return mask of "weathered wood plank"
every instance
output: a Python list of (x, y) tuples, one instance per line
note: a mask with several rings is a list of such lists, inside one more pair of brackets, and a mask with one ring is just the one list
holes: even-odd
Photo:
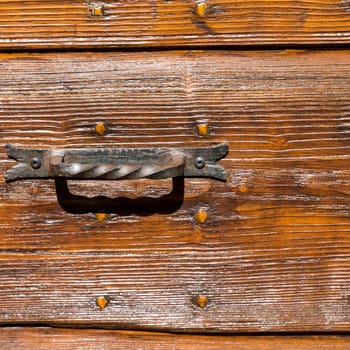
[(183, 349), (200, 350), (204, 349), (213, 350), (235, 349), (240, 350), (330, 350), (348, 350), (350, 339), (346, 336), (241, 336), (219, 336), (189, 335), (143, 332), (100, 330), (84, 330), (43, 328), (2, 328), (0, 332), (0, 345), (3, 350), (33, 350), (60, 349), (64, 350), (73, 349), (77, 350), (88, 349), (99, 350), (120, 349), (167, 350), (171, 349), (178, 350)]
[[(104, 16), (90, 16), (90, 8), (99, 1), (30, 1), (0, 0), (0, 48), (9, 50), (18, 49), (39, 48), (106, 47), (113, 48), (163, 46), (173, 47), (190, 45), (194, 46), (219, 45), (305, 44), (342, 44), (350, 42), (350, 5), (348, 0), (308, 0), (300, 2), (263, 0), (259, 1), (226, 0), (190, 1), (104, 1)], [(201, 9), (197, 9), (198, 2), (203, 4)]]
[[(350, 51), (205, 52), (112, 53), (8, 54), (0, 55), (2, 73), (0, 77), (0, 135), (3, 143), (13, 142), (25, 147), (192, 146), (229, 141), (230, 153), (221, 163), (228, 172), (227, 184), (207, 179), (186, 179), (183, 190), (181, 181), (175, 181), (175, 192), (168, 197), (151, 200), (142, 197), (158, 197), (171, 192), (171, 181), (71, 182), (70, 191), (85, 198), (71, 196), (62, 181), (55, 186), (53, 181), (24, 181), (10, 184), (0, 183), (0, 319), (2, 323), (70, 324), (148, 329), (231, 332), (242, 331), (304, 331), (349, 330), (350, 250), (350, 172), (349, 167), (350, 127)], [(195, 131), (196, 120), (208, 120), (210, 136), (200, 138)], [(105, 121), (109, 127), (106, 136), (97, 136), (93, 128), (98, 121)], [(1, 147), (0, 174), (13, 164)], [(94, 300), (101, 295), (109, 296), (110, 304), (101, 311)], [(208, 210), (208, 220), (201, 224), (194, 219), (199, 208)], [(200, 295), (208, 297), (208, 305), (200, 308), (195, 299)], [(97, 220), (93, 211), (109, 212), (106, 221)], [(56, 189), (61, 203), (68, 212), (62, 209), (56, 199)], [(111, 198), (88, 199), (102, 194)], [(135, 201), (119, 200), (119, 196), (129, 197)]]

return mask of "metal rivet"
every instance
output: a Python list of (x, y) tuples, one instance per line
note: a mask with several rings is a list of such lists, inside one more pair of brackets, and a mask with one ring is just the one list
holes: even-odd
[(41, 160), (39, 158), (35, 157), (31, 159), (30, 163), (32, 168), (35, 169), (39, 169), (41, 166)]
[(198, 157), (195, 159), (195, 163), (194, 164), (197, 169), (201, 169), (204, 168), (205, 164), (205, 162), (204, 158), (200, 157)]
[(196, 212), (195, 219), (198, 223), (202, 224), (206, 222), (208, 218), (208, 212), (207, 208), (201, 208)]
[(203, 17), (205, 16), (208, 8), (208, 6), (206, 2), (200, 2), (196, 4), (196, 6), (195, 11), (198, 16)]
[(109, 299), (107, 296), (98, 296), (96, 299), (96, 304), (101, 308), (99, 309), (104, 309), (109, 303), (110, 300)]
[(96, 219), (101, 222), (106, 220), (108, 217), (109, 216), (105, 213), (96, 213)]
[(209, 132), (209, 124), (206, 122), (198, 122), (196, 126), (196, 130), (198, 135), (201, 136), (208, 136)]
[(95, 126), (95, 130), (96, 134), (100, 136), (104, 136), (105, 135), (107, 131), (107, 127), (106, 123), (100, 122), (102, 123), (97, 123)]
[(38, 187), (34, 187), (30, 189), (30, 193), (33, 195), (37, 195), (39, 192), (39, 188)]
[(205, 308), (207, 306), (208, 302), (208, 298), (204, 295), (199, 295), (195, 300), (196, 305), (201, 308)]
[(89, 4), (90, 15), (95, 17), (99, 17), (104, 16), (104, 3), (98, 2), (100, 3), (93, 3)]
[(248, 186), (244, 184), (241, 184), (239, 188), (240, 192), (244, 193), (248, 192)]

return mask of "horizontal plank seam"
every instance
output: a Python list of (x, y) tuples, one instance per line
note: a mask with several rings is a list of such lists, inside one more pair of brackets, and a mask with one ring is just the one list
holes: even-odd
[(14, 48), (12, 49), (0, 48), (0, 53), (4, 54), (15, 53), (49, 53), (70, 52), (74, 53), (85, 52), (97, 52), (101, 53), (116, 52), (126, 53), (131, 52), (153, 52), (160, 51), (164, 52), (173, 51), (200, 51), (204, 50), (209, 51), (232, 50), (233, 51), (237, 50), (242, 51), (261, 51), (285, 49), (296, 50), (339, 50), (350, 49), (350, 43), (338, 43), (316, 44), (312, 43), (296, 44), (289, 44), (285, 43), (275, 44), (255, 44), (254, 43), (247, 45), (248, 44), (243, 45), (239, 44), (225, 45), (220, 44), (218, 45), (213, 44), (205, 45), (180, 45), (170, 46), (120, 47), (114, 48), (101, 46), (101, 47), (92, 46), (80, 47), (73, 47), (65, 46), (50, 48)]
[(149, 330), (145, 327), (125, 328), (115, 328), (111, 326), (104, 326), (92, 327), (91, 325), (77, 324), (72, 325), (68, 324), (57, 324), (49, 322), (45, 323), (39, 322), (18, 323), (14, 322), (10, 323), (4, 323), (0, 322), (0, 328), (22, 328), (27, 329), (31, 328), (40, 329), (44, 328), (47, 329), (63, 329), (72, 330), (76, 329), (81, 330), (110, 330), (118, 332), (131, 331), (136, 333), (154, 335), (184, 335), (201, 336), (205, 335), (225, 337), (232, 337), (230, 336), (239, 337), (243, 336), (260, 338), (267, 337), (300, 337), (317, 336), (324, 337), (333, 336), (350, 337), (350, 331), (297, 331), (299, 332), (283, 331), (278, 332), (265, 330), (260, 332), (253, 331), (251, 332), (222, 332), (224, 333), (207, 331), (199, 332), (194, 332), (188, 331), (188, 332), (172, 330), (172, 331), (160, 329), (161, 330)]

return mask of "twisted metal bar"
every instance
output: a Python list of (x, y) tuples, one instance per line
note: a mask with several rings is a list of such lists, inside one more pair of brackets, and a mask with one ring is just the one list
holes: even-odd
[(160, 178), (182, 176), (185, 165), (185, 156), (183, 153), (175, 151), (169, 151), (169, 152), (162, 154), (158, 162), (149, 164), (141, 164), (133, 163), (133, 159), (130, 159), (128, 164), (122, 164), (115, 162), (108, 161), (95, 163), (93, 162), (62, 162), (55, 165), (59, 174), (59, 175), (69, 177), (109, 179), (130, 179), (151, 178), (155, 179)]

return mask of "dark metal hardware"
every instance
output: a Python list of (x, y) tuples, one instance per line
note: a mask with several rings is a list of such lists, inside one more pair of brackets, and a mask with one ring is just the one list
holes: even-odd
[(53, 178), (60, 177), (84, 179), (135, 179), (146, 178), (157, 179), (172, 178), (181, 176), (188, 177), (208, 177), (220, 180), (227, 180), (224, 168), (214, 163), (228, 153), (228, 143), (223, 143), (215, 146), (194, 148), (107, 148), (85, 149), (53, 149), (49, 150), (23, 149), (11, 144), (6, 146), (8, 156), (19, 162), (5, 173), (6, 182), (29, 178)]

